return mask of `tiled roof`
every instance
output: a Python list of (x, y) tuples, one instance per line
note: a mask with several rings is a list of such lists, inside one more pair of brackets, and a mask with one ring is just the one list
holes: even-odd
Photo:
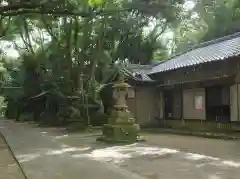
[(165, 62), (166, 62), (166, 60), (162, 60), (160, 61), (156, 61), (151, 64), (151, 66), (152, 68), (161, 64)]
[(154, 81), (146, 74), (152, 70), (151, 66), (146, 65), (142, 65), (132, 64), (127, 67), (122, 69), (121, 71), (124, 75), (129, 77), (137, 81), (149, 82)]
[(180, 68), (204, 63), (209, 62), (227, 59), (227, 58), (231, 57), (238, 56), (240, 55), (240, 32), (221, 38), (201, 44), (183, 53), (173, 57), (167, 61), (156, 66), (152, 68), (152, 70), (147, 74), (152, 74), (167, 71), (174, 70)]

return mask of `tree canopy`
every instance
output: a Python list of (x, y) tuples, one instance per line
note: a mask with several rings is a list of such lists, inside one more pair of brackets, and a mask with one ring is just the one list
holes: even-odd
[(175, 30), (174, 36), (175, 46), (175, 53), (178, 53), (184, 51), (194, 45), (207, 41), (222, 37), (240, 31), (240, 25), (239, 27), (240, 17), (240, 2), (237, 0), (218, 0), (214, 1), (203, 0), (199, 1), (195, 1), (195, 5), (188, 13), (190, 14), (190, 18), (186, 18), (181, 21), (179, 26)]

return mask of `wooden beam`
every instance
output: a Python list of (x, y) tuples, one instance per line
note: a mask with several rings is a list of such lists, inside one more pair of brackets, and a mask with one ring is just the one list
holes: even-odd
[(221, 75), (223, 76), (219, 76), (203, 79), (205, 80), (196, 80), (184, 81), (176, 83), (162, 84), (156, 86), (159, 87), (168, 87), (166, 86), (172, 87), (170, 86), (174, 87), (176, 85), (187, 85), (192, 84), (199, 85), (203, 85), (209, 82), (211, 82), (212, 85), (214, 81), (215, 82), (219, 81), (220, 85), (223, 80), (225, 83), (225, 80), (229, 80), (226, 82), (232, 83), (235, 81), (233, 80), (235, 75)]

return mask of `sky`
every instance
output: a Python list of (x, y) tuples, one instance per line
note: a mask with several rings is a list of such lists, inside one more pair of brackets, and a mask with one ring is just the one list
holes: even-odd
[[(5, 56), (12, 58), (18, 58), (19, 56), (19, 52), (13, 47), (15, 47), (14, 43), (9, 41), (5, 41), (0, 39), (0, 48), (4, 53)], [(43, 34), (40, 34), (38, 30), (36, 30), (31, 34), (33, 34), (31, 38), (39, 38), (41, 35), (45, 37), (45, 42), (49, 42), (51, 39), (47, 33), (41, 32)], [(194, 8), (195, 4), (195, 1), (193, 0), (186, 0), (183, 6), (184, 10), (188, 11)], [(166, 42), (172, 39), (174, 35), (172, 31), (171, 32), (170, 30), (165, 33), (163, 38), (163, 42)], [(152, 30), (155, 26), (156, 24), (156, 20), (153, 19), (152, 23), (150, 23), (148, 27), (145, 28), (145, 34), (146, 34)], [(24, 44), (20, 38), (16, 38), (15, 42), (18, 46), (23, 47), (24, 47)], [(1, 5), (7, 5), (2, 3)]]

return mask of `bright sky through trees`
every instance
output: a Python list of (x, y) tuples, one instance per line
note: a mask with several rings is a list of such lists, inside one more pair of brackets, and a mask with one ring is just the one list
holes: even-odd
[[(16, 37), (15, 42), (5, 41), (0, 39), (0, 49), (5, 53), (3, 54), (12, 58), (16, 58), (19, 56), (19, 52), (17, 51), (15, 47), (16, 47), (15, 44), (20, 47), (23, 47), (24, 45), (24, 44), (19, 37)], [(169, 28), (161, 37), (163, 43), (171, 44), (174, 35), (173, 30), (172, 32)], [(35, 30), (35, 31), (31, 33), (31, 39), (35, 38), (39, 38), (40, 35), (42, 35), (46, 38), (46, 42), (47, 42), (52, 39), (45, 33), (40, 30)], [(149, 33), (157, 24), (157, 22), (156, 18), (152, 18), (152, 22), (146, 27), (144, 29), (144, 33), (145, 35)], [(186, 1), (183, 5), (183, 10), (188, 11), (194, 8), (195, 4), (195, 2), (191, 0), (186, 0)], [(4, 1), (3, 0), (2, 5), (6, 5), (8, 4)], [(37, 44), (33, 42), (33, 44), (34, 44), (36, 45)], [(41, 33), (43, 34), (40, 34)]]

